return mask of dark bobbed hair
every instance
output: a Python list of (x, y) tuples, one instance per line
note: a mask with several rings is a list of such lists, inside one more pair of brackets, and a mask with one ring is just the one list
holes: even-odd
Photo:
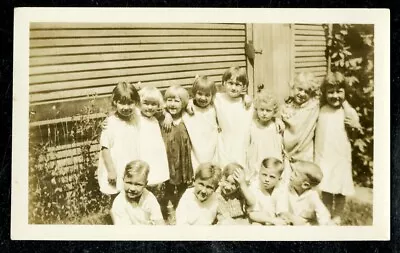
[(112, 95), (112, 105), (114, 106), (116, 102), (125, 103), (129, 103), (140, 104), (140, 97), (137, 90), (134, 85), (124, 81), (125, 82), (119, 82), (113, 90)]
[(248, 79), (247, 73), (245, 69), (246, 68), (235, 67), (231, 67), (225, 71), (222, 77), (222, 84), (227, 81), (231, 79), (236, 79), (236, 81), (240, 81), (244, 86), (244, 87), (248, 87), (249, 82)]

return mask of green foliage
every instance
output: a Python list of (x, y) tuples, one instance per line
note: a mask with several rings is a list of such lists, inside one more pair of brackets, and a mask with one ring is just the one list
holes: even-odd
[[(95, 96), (88, 106), (83, 109), (79, 115), (75, 115), (70, 123), (61, 120), (57, 123), (30, 129), (29, 152), (29, 223), (38, 224), (73, 223), (84, 216), (95, 213), (104, 212), (108, 205), (109, 197), (101, 194), (98, 189), (95, 173), (97, 166), (97, 153), (95, 149), (101, 123), (101, 119), (92, 117), (95, 107)], [(55, 115), (60, 113), (54, 108)]]
[(350, 104), (355, 108), (358, 113), (363, 130), (355, 132), (348, 128), (353, 150), (352, 156), (353, 168), (353, 176), (357, 184), (364, 186), (372, 187), (373, 183), (372, 177), (373, 175), (373, 137), (374, 81), (374, 34), (373, 25), (349, 24), (333, 24), (332, 29), (332, 36), (328, 40), (328, 55), (331, 59), (331, 72), (338, 71), (344, 74), (347, 78), (348, 88), (346, 96)]

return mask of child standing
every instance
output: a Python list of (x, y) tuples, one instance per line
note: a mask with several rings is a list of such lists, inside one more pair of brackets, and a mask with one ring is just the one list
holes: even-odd
[(322, 88), (322, 103), (324, 104), (321, 108), (316, 130), (315, 143), (315, 162), (319, 165), (323, 172), (324, 176), (319, 187), (322, 191), (322, 199), (332, 215), (333, 219), (337, 224), (341, 224), (341, 215), (343, 211), (345, 203), (345, 197), (354, 193), (354, 188), (352, 176), (351, 151), (351, 145), (345, 129), (345, 125), (355, 128), (360, 128), (359, 119), (356, 111), (350, 106), (346, 100), (346, 92), (345, 90), (346, 84), (344, 76), (341, 73), (337, 72), (328, 74), (323, 83)]
[(123, 177), (125, 165), (133, 159), (137, 159), (139, 156), (138, 137), (139, 139), (138, 128), (138, 117), (139, 113), (137, 106), (140, 102), (140, 98), (138, 93), (134, 86), (125, 82), (120, 82), (114, 89), (112, 95), (112, 106), (116, 109), (116, 113), (107, 118), (107, 129), (103, 129), (100, 140), (101, 149), (99, 157), (98, 174), (98, 180), (101, 191), (106, 194), (114, 195), (123, 189)]
[(192, 162), (193, 168), (197, 168), (200, 163), (214, 162), (216, 158), (216, 150), (218, 134), (218, 126), (216, 116), (216, 112), (212, 101), (216, 93), (215, 83), (205, 76), (200, 76), (195, 79), (192, 87), (193, 99), (193, 115), (185, 114), (183, 115), (183, 119), (189, 134), (192, 146)]
[(169, 172), (167, 155), (165, 145), (162, 137), (159, 123), (155, 116), (155, 115), (163, 106), (163, 98), (161, 93), (157, 88), (146, 86), (139, 90), (141, 105), (140, 107), (141, 111), (141, 115), (139, 118), (139, 133), (140, 159), (148, 163), (150, 167), (150, 170), (148, 178), (148, 188), (160, 201), (161, 195), (161, 190), (163, 183), (169, 179)]
[(176, 211), (176, 225), (210, 225), (214, 223), (216, 219), (218, 202), (215, 192), (218, 186), (218, 183), (221, 177), (221, 172), (220, 168), (210, 163), (203, 164), (200, 164), (196, 171), (195, 178), (194, 187), (186, 190), (180, 201)]
[(252, 182), (250, 190), (253, 195), (255, 205), (251, 208), (249, 208), (249, 217), (253, 223), (265, 225), (286, 225), (285, 221), (278, 216), (287, 210), (286, 196), (285, 195), (286, 191), (279, 184), (283, 170), (283, 165), (280, 160), (271, 157), (263, 160), (260, 167), (257, 181)]
[[(193, 169), (191, 159), (191, 144), (189, 136), (182, 118), (184, 112), (184, 108), (186, 108), (189, 98), (188, 92), (182, 86), (171, 86), (166, 91), (164, 95), (165, 101), (166, 111), (171, 115), (173, 120), (171, 130), (168, 132), (163, 130), (162, 133), (166, 149), (169, 167), (169, 181), (167, 181), (165, 191), (165, 205), (163, 204), (163, 208), (166, 207), (169, 200), (176, 209), (176, 207), (182, 195), (186, 189), (193, 181)], [(165, 216), (167, 210), (163, 210)]]
[(289, 224), (296, 225), (328, 225), (332, 224), (330, 217), (330, 213), (321, 200), (318, 193), (315, 188), (320, 182), (323, 176), (320, 168), (312, 162), (299, 160), (292, 164), (293, 171), (291, 175), (290, 180), (288, 199), (288, 212), (281, 213), (281, 215)]
[(278, 102), (272, 94), (266, 91), (262, 91), (255, 96), (254, 105), (255, 110), (252, 122), (250, 128), (250, 143), (247, 156), (249, 174), (247, 179), (254, 179), (258, 174), (258, 170), (263, 160), (267, 157), (273, 157), (282, 160), (282, 137), (279, 133), (275, 124), (275, 120), (278, 110)]
[(282, 108), (282, 119), (285, 124), (285, 128), (283, 137), (284, 149), (289, 159), (300, 160), (313, 161), (314, 149), (313, 139), (319, 112), (319, 101), (317, 96), (319, 87), (317, 81), (312, 73), (299, 73), (294, 77), (293, 92), (293, 96), (290, 97)]
[(254, 199), (250, 192), (245, 179), (244, 170), (242, 166), (236, 163), (231, 163), (226, 166), (223, 171), (220, 186), (217, 191), (218, 206), (217, 211), (217, 216), (218, 224), (225, 225), (245, 224), (249, 224), (246, 208), (254, 205)]
[[(251, 118), (253, 114), (253, 109), (251, 108), (246, 109), (243, 102), (243, 90), (246, 90), (248, 85), (248, 80), (245, 68), (231, 67), (222, 75), (222, 84), (224, 87), (224, 93), (217, 93), (215, 97), (214, 102), (217, 114), (218, 123), (221, 129), (218, 142), (218, 152), (219, 156), (218, 161), (222, 167), (223, 167), (230, 163), (235, 162), (243, 166), (247, 170), (247, 161), (246, 157), (250, 134), (250, 128)], [(245, 172), (247, 178), (248, 171)]]
[(111, 211), (111, 215), (114, 225), (160, 225), (165, 224), (161, 212), (160, 207), (154, 195), (145, 189), (147, 185), (147, 179), (149, 172), (149, 165), (143, 161), (138, 160), (127, 163), (123, 179), (124, 185), (124, 189), (114, 200)]

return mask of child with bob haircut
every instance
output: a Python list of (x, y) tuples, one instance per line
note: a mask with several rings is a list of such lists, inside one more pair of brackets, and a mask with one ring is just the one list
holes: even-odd
[(323, 175), (319, 166), (312, 162), (299, 160), (292, 164), (293, 171), (290, 178), (288, 201), (288, 212), (281, 213), (281, 215), (290, 225), (331, 225), (333, 224), (330, 218), (330, 213), (321, 200), (318, 193), (314, 188), (321, 182)]
[(176, 225), (210, 225), (214, 223), (216, 219), (218, 202), (215, 191), (221, 178), (221, 169), (217, 166), (210, 163), (203, 163), (205, 164), (200, 164), (196, 171), (195, 178), (194, 187), (186, 190), (182, 197), (176, 210)]
[(346, 131), (346, 126), (357, 129), (361, 128), (357, 113), (346, 100), (346, 81), (344, 75), (338, 72), (334, 72), (327, 75), (322, 85), (322, 96), (321, 100), (322, 104), (316, 129), (315, 140), (315, 163), (319, 165), (323, 172), (324, 176), (319, 187), (322, 191), (322, 200), (330, 212), (336, 224), (341, 224), (341, 215), (343, 211), (345, 203), (345, 197), (354, 194), (354, 186), (352, 177), (351, 146), (349, 138)]
[(217, 114), (218, 123), (221, 129), (218, 142), (218, 162), (223, 167), (230, 163), (235, 162), (246, 168), (247, 166), (247, 149), (249, 144), (251, 119), (253, 114), (253, 107), (246, 108), (243, 99), (243, 93), (247, 88), (249, 84), (246, 71), (244, 68), (232, 67), (225, 71), (222, 77), (222, 85), (224, 88), (224, 93), (217, 93), (215, 97), (214, 102)]
[(123, 179), (124, 183), (124, 189), (114, 200), (111, 211), (111, 215), (114, 225), (163, 225), (164, 223), (163, 217), (161, 213), (160, 207), (154, 195), (150, 192), (146, 190), (147, 180), (149, 172), (149, 166), (146, 162), (138, 160), (127, 163)]
[(250, 206), (254, 205), (254, 199), (249, 190), (246, 180), (245, 181), (244, 168), (239, 164), (235, 163), (231, 163), (224, 167), (222, 174), (222, 178), (217, 193), (218, 204), (217, 213), (217, 220), (219, 225), (236, 225), (243, 224), (241, 225), (249, 224), (246, 208)]
[(192, 87), (193, 101), (193, 105), (192, 107), (193, 111), (192, 115), (186, 114), (183, 115), (183, 119), (188, 131), (191, 140), (192, 148), (192, 162), (193, 168), (197, 168), (200, 163), (215, 162), (216, 158), (216, 152), (218, 133), (218, 126), (215, 108), (212, 102), (216, 93), (216, 88), (215, 83), (206, 76), (196, 76), (195, 80)]
[(164, 95), (165, 105), (165, 110), (173, 117), (172, 126), (170, 131), (163, 130), (162, 134), (166, 148), (169, 168), (169, 179), (166, 183), (164, 202), (162, 206), (164, 215), (167, 216), (167, 211), (165, 208), (170, 200), (175, 209), (186, 188), (193, 182), (193, 177), (194, 173), (191, 158), (191, 142), (186, 127), (182, 118), (189, 99), (189, 95), (186, 89), (177, 85), (173, 85), (167, 89)]
[(319, 97), (318, 99), (319, 83), (313, 74), (309, 72), (301, 72), (294, 77), (293, 84), (292, 95), (286, 102), (281, 111), (282, 119), (285, 124), (285, 128), (283, 136), (283, 142), (285, 151), (289, 159), (312, 161), (314, 160), (314, 146), (313, 139), (319, 112)]
[(139, 147), (140, 159), (147, 162), (151, 169), (148, 178), (148, 189), (157, 196), (158, 200), (161, 201), (161, 190), (163, 183), (169, 179), (169, 171), (167, 155), (165, 145), (163, 140), (159, 123), (155, 115), (163, 109), (163, 98), (161, 93), (156, 87), (145, 86), (139, 90), (139, 92), (141, 103), (140, 110), (141, 108), (141, 117), (139, 117)]
[(284, 219), (280, 218), (279, 215), (287, 210), (286, 193), (284, 186), (279, 184), (281, 179), (281, 175), (284, 169), (282, 161), (272, 157), (270, 158), (266, 158), (262, 161), (258, 176), (258, 180), (253, 182), (250, 187), (250, 190), (253, 195), (254, 206), (248, 209), (250, 219), (253, 224), (272, 225), (285, 225), (287, 224)]
[(138, 159), (139, 155), (138, 138), (139, 140), (138, 125), (138, 119), (139, 111), (137, 107), (140, 103), (140, 97), (135, 87), (127, 82), (119, 82), (113, 90), (112, 95), (112, 106), (115, 108), (116, 112), (107, 118), (107, 129), (103, 129), (100, 139), (100, 144), (101, 148), (99, 157), (98, 172), (98, 180), (101, 192), (114, 196), (123, 189), (123, 177), (125, 165), (133, 159)]
[(248, 179), (252, 180), (257, 177), (260, 165), (266, 157), (273, 157), (282, 160), (282, 136), (278, 131), (275, 122), (279, 109), (278, 102), (273, 93), (263, 90), (257, 94), (254, 101), (254, 114), (250, 129), (250, 142), (247, 155), (249, 175), (248, 174)]

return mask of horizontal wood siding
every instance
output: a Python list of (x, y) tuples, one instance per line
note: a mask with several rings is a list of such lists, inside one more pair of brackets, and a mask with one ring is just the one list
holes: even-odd
[(293, 61), (294, 73), (305, 72), (313, 72), (320, 80), (326, 75), (327, 71), (326, 46), (326, 37), (324, 27), (320, 24), (294, 24), (292, 30), (293, 28), (293, 39), (294, 57)]
[[(96, 94), (99, 98), (109, 96), (113, 88), (119, 81), (140, 82), (144, 85), (150, 85), (163, 89), (174, 84), (189, 86), (196, 75), (209, 75), (215, 82), (220, 82), (221, 76), (225, 69), (231, 66), (237, 66), (246, 67), (246, 59), (244, 51), (246, 36), (245, 24), (112, 24), (90, 23), (32, 23), (30, 27), (30, 71), (29, 75), (31, 108), (38, 112), (43, 104), (45, 108), (49, 104), (72, 103), (79, 100), (86, 100), (88, 96)], [(32, 116), (31, 121), (42, 120), (42, 117)]]

